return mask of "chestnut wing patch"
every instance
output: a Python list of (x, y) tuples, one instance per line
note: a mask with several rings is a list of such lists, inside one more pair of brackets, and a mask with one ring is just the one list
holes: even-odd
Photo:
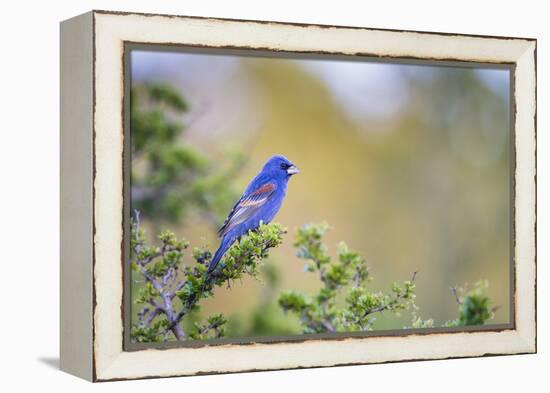
[(235, 205), (229, 214), (224, 223), (218, 232), (220, 238), (226, 235), (231, 230), (251, 217), (266, 203), (273, 194), (277, 187), (275, 183), (266, 183), (246, 196), (243, 196)]

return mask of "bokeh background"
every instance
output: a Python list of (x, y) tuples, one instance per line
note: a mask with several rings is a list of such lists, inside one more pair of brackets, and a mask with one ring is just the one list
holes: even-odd
[[(134, 90), (161, 83), (174, 89), (185, 101), (184, 109), (171, 115), (184, 131), (174, 142), (206, 158), (221, 182), (219, 203), (203, 204), (202, 209), (191, 207), (173, 217), (151, 214), (140, 217), (150, 240), (160, 229), (169, 228), (195, 245), (217, 249), (216, 224), (223, 219), (244, 188), (271, 154), (284, 154), (301, 169), (301, 173), (291, 179), (286, 200), (276, 219), (290, 230), (283, 245), (271, 252), (262, 281), (247, 278), (233, 284), (231, 290), (221, 289), (201, 307), (202, 317), (221, 311), (230, 319), (228, 336), (300, 333), (300, 327), (294, 317), (283, 315), (276, 305), (278, 291), (291, 289), (309, 293), (320, 285), (314, 274), (304, 272), (303, 262), (295, 257), (291, 239), (297, 227), (309, 222), (327, 221), (332, 228), (326, 238), (332, 255), (340, 239), (363, 254), (372, 270), (372, 288), (388, 289), (393, 281), (404, 281), (417, 271), (417, 300), (422, 318), (434, 318), (437, 326), (456, 317), (457, 305), (449, 288), (488, 279), (491, 303), (500, 306), (492, 323), (509, 322), (510, 242), (510, 73), (507, 69), (397, 64), (351, 60), (326, 59), (249, 57), (193, 53), (133, 50), (131, 54), (131, 83)], [(410, 315), (399, 316), (381, 315), (375, 325), (376, 329), (400, 328), (410, 322)], [(139, 179), (141, 167), (138, 158), (132, 164), (132, 175)], [(203, 206), (212, 206), (212, 214), (205, 216)], [(155, 143), (154, 133), (142, 144)], [(140, 193), (132, 189), (133, 197)]]

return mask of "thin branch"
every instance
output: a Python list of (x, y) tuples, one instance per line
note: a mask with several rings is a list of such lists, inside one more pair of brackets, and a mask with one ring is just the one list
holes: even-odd
[[(220, 286), (233, 280), (240, 279), (243, 274), (249, 274), (253, 275), (257, 272), (255, 267), (258, 261), (266, 257), (268, 249), (279, 244), (284, 231), (278, 228), (278, 232), (273, 232), (273, 227), (262, 233), (266, 236), (253, 236), (254, 242), (250, 245), (241, 243), (238, 256), (233, 258), (230, 269), (219, 269), (210, 273), (198, 266), (193, 268), (185, 267), (181, 269), (183, 278), (178, 281), (178, 273), (182, 260), (181, 251), (188, 246), (181, 246), (182, 242), (177, 242), (173, 234), (169, 233), (160, 237), (163, 244), (160, 248), (146, 248), (143, 235), (140, 229), (139, 211), (135, 211), (134, 224), (134, 252), (137, 256), (135, 263), (137, 270), (145, 280), (146, 284), (152, 286), (155, 291), (144, 291), (144, 301), (149, 303), (153, 306), (152, 311), (142, 310), (138, 316), (140, 323), (139, 327), (146, 327), (151, 324), (154, 318), (160, 315), (165, 317), (167, 322), (159, 332), (155, 332), (157, 338), (162, 338), (167, 340), (171, 332), (177, 340), (186, 340), (188, 336), (181, 325), (182, 319), (196, 308), (197, 303), (202, 299), (209, 296), (215, 286)], [(156, 260), (158, 257), (163, 259), (152, 268), (148, 268), (147, 264)], [(208, 261), (198, 260), (204, 258), (198, 258), (195, 263), (204, 265)], [(196, 285), (186, 286), (201, 281), (201, 287), (197, 289)], [(174, 299), (179, 296), (180, 302), (174, 304)], [(179, 254), (169, 255), (169, 253), (176, 250)], [(223, 334), (221, 329), (216, 335)], [(190, 290), (183, 293), (179, 292), (183, 290)], [(277, 234), (278, 238), (272, 236)]]
[(461, 301), (459, 296), (457, 292), (457, 288), (455, 287), (451, 287), (450, 289), (455, 298), (456, 303), (460, 305), (461, 303), (462, 305), (462, 301)]
[[(389, 304), (383, 304), (378, 307), (370, 309), (371, 310), (366, 310), (362, 317), (362, 319), (366, 318), (367, 316), (372, 314), (375, 313), (384, 311), (388, 309), (389, 308)], [(406, 297), (402, 294), (398, 294), (400, 295), (395, 296), (394, 301), (398, 301)], [(411, 283), (414, 282), (414, 281), (416, 277), (417, 273), (415, 270), (412, 275), (411, 280), (410, 278)]]
[[(140, 272), (145, 278), (158, 292), (163, 304), (162, 306), (158, 304), (152, 299), (148, 302), (155, 308), (146, 316), (144, 315), (148, 312), (143, 312), (140, 317), (142, 326), (149, 326), (155, 317), (161, 314), (165, 315), (170, 325), (168, 331), (172, 331), (175, 337), (179, 340), (185, 340), (186, 335), (183, 329), (179, 324), (181, 317), (178, 319), (173, 307), (171, 292), (166, 290), (166, 285), (172, 273), (169, 272), (174, 268), (170, 268), (160, 282), (148, 271), (145, 265), (153, 260), (157, 257), (164, 255), (170, 248), (165, 244), (158, 252), (143, 260), (136, 258), (136, 264), (139, 268)], [(140, 217), (139, 211), (135, 210), (135, 234), (136, 240), (139, 239)], [(137, 241), (135, 247), (134, 251), (138, 256), (142, 246), (141, 242)]]
[(322, 320), (321, 322), (323, 326), (327, 331), (331, 332), (335, 332), (336, 330), (331, 322), (327, 320)]
[(143, 307), (138, 313), (138, 319), (140, 322), (140, 326), (145, 326), (145, 321), (144, 323), (145, 316), (151, 310), (147, 307)]
[(493, 307), (489, 310), (491, 314), (493, 314), (497, 311), (503, 306), (500, 305), (498, 305)]
[(141, 319), (140, 326), (143, 327), (149, 327), (149, 326), (154, 319), (156, 317), (161, 314), (162, 314), (163, 310), (159, 307), (154, 308), (154, 309)]

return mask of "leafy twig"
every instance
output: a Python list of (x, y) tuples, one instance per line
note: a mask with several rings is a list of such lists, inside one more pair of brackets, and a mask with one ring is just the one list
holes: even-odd
[(146, 246), (144, 234), (140, 226), (140, 212), (135, 212), (132, 227), (131, 247), (133, 252), (132, 263), (133, 268), (144, 280), (144, 285), (140, 288), (134, 304), (145, 304), (153, 307), (145, 306), (138, 313), (138, 324), (132, 328), (132, 338), (136, 341), (144, 342), (165, 340), (170, 333), (178, 340), (184, 340), (195, 337), (205, 337), (212, 330), (215, 337), (223, 335), (225, 330), (221, 327), (226, 323), (222, 315), (210, 316), (208, 324), (202, 325), (203, 329), (188, 335), (184, 330), (181, 322), (186, 316), (199, 309), (199, 301), (212, 296), (214, 288), (224, 285), (231, 280), (240, 279), (245, 275), (256, 276), (260, 262), (268, 256), (268, 250), (281, 244), (284, 231), (278, 224), (260, 225), (257, 231), (251, 232), (244, 236), (229, 249), (221, 264), (221, 268), (210, 274), (206, 271), (212, 253), (204, 249), (193, 249), (194, 264), (190, 266), (183, 264), (183, 251), (189, 247), (189, 243), (183, 240), (177, 240), (172, 232), (164, 231), (158, 237), (162, 244), (160, 247)]
[[(364, 259), (355, 251), (349, 249), (345, 243), (339, 243), (337, 250), (337, 261), (332, 261), (322, 240), (329, 227), (325, 222), (320, 224), (308, 224), (298, 230), (294, 245), (298, 248), (297, 257), (307, 260), (305, 268), (307, 272), (316, 272), (322, 284), (320, 291), (312, 297), (291, 291), (283, 292), (279, 298), (279, 304), (284, 311), (295, 313), (299, 316), (304, 333), (313, 333), (347, 331), (360, 331), (371, 330), (374, 319), (370, 315), (386, 311), (397, 312), (408, 309), (414, 304), (415, 292), (415, 287), (413, 283), (416, 273), (401, 286), (394, 284), (391, 295), (369, 292), (366, 288), (369, 279), (369, 270)], [(337, 298), (344, 296), (344, 302), (343, 306), (338, 306)]]

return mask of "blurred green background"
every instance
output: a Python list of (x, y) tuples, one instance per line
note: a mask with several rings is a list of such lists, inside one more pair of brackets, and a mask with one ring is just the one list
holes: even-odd
[[(182, 98), (181, 106), (167, 110), (169, 120), (183, 131), (167, 142), (188, 150), (199, 168), (188, 179), (209, 191), (205, 199), (182, 210), (159, 209), (154, 199), (144, 202), (139, 180), (147, 170), (137, 152), (132, 159), (132, 206), (142, 209), (141, 220), (151, 240), (160, 229), (168, 228), (194, 245), (217, 249), (216, 228), (249, 182), (271, 154), (285, 154), (302, 172), (290, 180), (287, 197), (276, 219), (290, 230), (283, 245), (272, 251), (261, 282), (248, 278), (232, 284), (231, 290), (221, 289), (201, 307), (203, 317), (221, 311), (230, 319), (228, 336), (300, 333), (298, 322), (280, 311), (275, 303), (280, 290), (292, 289), (308, 293), (320, 285), (316, 276), (304, 273), (304, 264), (295, 257), (291, 239), (297, 227), (309, 222), (327, 221), (332, 228), (326, 236), (332, 255), (340, 239), (363, 254), (372, 270), (372, 288), (388, 289), (392, 282), (406, 280), (416, 270), (417, 300), (422, 318), (434, 318), (437, 326), (456, 317), (457, 304), (448, 288), (487, 279), (492, 303), (500, 307), (491, 323), (509, 322), (510, 232), (510, 71), (502, 69), (390, 64), (356, 61), (266, 58), (135, 50), (131, 54), (132, 112), (148, 111), (147, 88), (166, 85)], [(377, 329), (400, 328), (410, 322), (410, 315), (395, 316), (382, 315), (375, 324)], [(139, 141), (141, 150), (153, 149), (159, 135), (153, 131)], [(193, 193), (184, 188), (172, 190), (175, 206)], [(133, 291), (141, 284), (135, 281)]]

